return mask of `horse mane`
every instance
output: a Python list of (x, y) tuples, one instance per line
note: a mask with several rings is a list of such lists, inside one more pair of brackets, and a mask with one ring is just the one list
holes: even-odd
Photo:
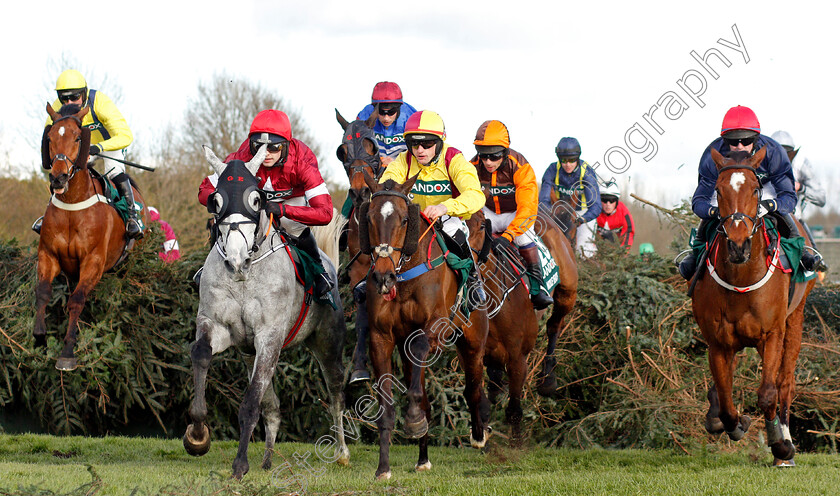
[(334, 266), (338, 267), (340, 254), (338, 245), (339, 237), (346, 221), (343, 216), (339, 215), (337, 209), (333, 208), (332, 220), (328, 224), (321, 226), (312, 226), (311, 229), (316, 241), (317, 245), (327, 256), (332, 262)]
[(751, 153), (746, 151), (740, 150), (734, 150), (736, 151), (731, 151), (725, 154), (725, 157), (732, 160), (736, 163), (742, 163), (747, 161), (752, 155)]
[(82, 106), (78, 104), (65, 104), (59, 109), (58, 113), (63, 117), (65, 117), (77, 114), (82, 108)]
[(391, 191), (396, 189), (400, 184), (401, 183), (398, 183), (392, 179), (388, 179), (383, 183), (381, 183), (383, 190), (386, 190)]

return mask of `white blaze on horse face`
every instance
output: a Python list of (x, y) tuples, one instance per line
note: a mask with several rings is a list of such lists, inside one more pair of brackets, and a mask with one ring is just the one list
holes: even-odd
[(735, 192), (739, 192), (740, 188), (745, 182), (746, 178), (744, 173), (738, 172), (734, 172), (730, 177), (730, 185), (734, 190)]
[[(220, 234), (223, 240), (224, 252), (226, 255), (226, 260), (237, 275), (243, 279), (245, 274), (250, 266), (250, 249), (254, 242), (256, 231), (256, 225), (252, 223), (244, 216), (240, 214), (231, 214), (225, 220), (225, 222), (219, 224)], [(235, 223), (238, 222), (244, 222), (238, 225), (236, 231), (230, 228), (229, 223)]]
[(64, 126), (61, 126), (58, 131), (59, 136), (64, 136), (64, 135), (66, 131)]
[(383, 205), (380, 210), (380, 214), (382, 215), (383, 219), (384, 220), (388, 220), (387, 219), (394, 211), (394, 207), (391, 201), (386, 201)]

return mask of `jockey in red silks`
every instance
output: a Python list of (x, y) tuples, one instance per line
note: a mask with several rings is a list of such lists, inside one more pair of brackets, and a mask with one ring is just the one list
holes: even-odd
[[(267, 156), (256, 174), (261, 190), (273, 192), (281, 198), (280, 202), (266, 202), (265, 210), (279, 220), (280, 226), (288, 233), (298, 238), (298, 246), (317, 262), (322, 263), (316, 241), (308, 226), (328, 224), (332, 220), (333, 210), (331, 196), (318, 168), (317, 159), (309, 147), (301, 141), (292, 137), (290, 122), (288, 116), (283, 111), (268, 109), (257, 114), (251, 125), (248, 139), (243, 142), (239, 149), (226, 157), (225, 163), (235, 159), (246, 161), (251, 160), (260, 146), (267, 145)], [(206, 206), (208, 197), (215, 191), (218, 176), (214, 174), (202, 180), (198, 197), (200, 203)], [(315, 296), (320, 298), (330, 291), (332, 284), (325, 272), (315, 277)]]

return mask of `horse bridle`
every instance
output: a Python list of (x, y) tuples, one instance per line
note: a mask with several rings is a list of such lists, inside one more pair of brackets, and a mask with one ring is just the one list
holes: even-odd
[[(378, 259), (387, 256), (392, 263), (395, 272), (399, 272), (405, 262), (409, 261), (411, 257), (404, 254), (405, 240), (402, 247), (394, 247), (387, 243), (381, 243), (375, 247), (371, 247), (371, 262), (370, 269), (372, 269)], [(404, 194), (400, 192), (391, 190), (381, 190), (371, 195), (371, 201), (375, 198), (381, 196), (395, 196), (404, 200), (407, 206), (411, 205), (411, 200)], [(392, 256), (395, 251), (400, 252), (399, 262), (395, 263)]]
[[(756, 216), (750, 216), (737, 211), (732, 214), (720, 218), (720, 223), (717, 231), (723, 233), (724, 237), (729, 240), (728, 231), (727, 233), (725, 223), (730, 220), (735, 221), (749, 219), (752, 223), (752, 228), (749, 235), (750, 239), (755, 234), (762, 223), (759, 222), (758, 207)], [(751, 172), (758, 178), (757, 174), (752, 166), (748, 165), (737, 164), (723, 167), (719, 170), (719, 174), (728, 170), (748, 170)], [(758, 205), (761, 200), (761, 183), (759, 179), (758, 197), (756, 201)]]
[[(62, 153), (59, 153), (52, 157), (50, 163), (50, 168), (51, 170), (57, 161), (69, 162), (71, 165), (71, 172), (67, 181), (69, 182), (74, 176), (76, 172), (83, 168), (77, 166), (77, 162), (79, 158), (78, 154), (76, 158), (72, 160), (66, 155)], [(81, 129), (82, 125), (81, 120), (74, 115), (69, 115), (60, 118), (52, 123), (54, 125), (66, 119), (73, 119)], [(81, 142), (81, 137), (76, 140)], [(81, 152), (81, 146), (78, 153), (80, 154)]]

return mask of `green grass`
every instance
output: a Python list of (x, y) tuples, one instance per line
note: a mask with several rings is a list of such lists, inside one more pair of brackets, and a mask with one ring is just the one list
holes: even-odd
[[(541, 448), (513, 450), (492, 443), (485, 452), (464, 448), (430, 448), (432, 471), (417, 473), (413, 469), (417, 456), (417, 446), (392, 446), (392, 480), (374, 481), (378, 455), (377, 446), (357, 444), (351, 445), (351, 467), (342, 467), (319, 460), (312, 444), (281, 444), (274, 455), (274, 471), (263, 471), (259, 466), (263, 448), (262, 443), (251, 443), (250, 458), (251, 470), (241, 483), (230, 479), (231, 465), (238, 444), (231, 441), (216, 442), (206, 456), (197, 458), (186, 455), (180, 441), (143, 438), (103, 438), (59, 437), (28, 435), (0, 435), (0, 495), (37, 494), (170, 494), (174, 495), (201, 494), (284, 494), (278, 486), (291, 490), (294, 476), (307, 483), (306, 494), (394, 494), (521, 495), (578, 494), (643, 495), (706, 494), (756, 494), (783, 491), (788, 494), (836, 494), (839, 457), (830, 455), (798, 454), (796, 469), (770, 469), (770, 455), (758, 446), (746, 447), (738, 453), (722, 453), (717, 445), (696, 448), (693, 456), (667, 451), (620, 450), (564, 450)], [(294, 453), (311, 453), (308, 460), (311, 471), (324, 473), (307, 476), (307, 470), (296, 464)], [(290, 470), (277, 468), (289, 461)]]

